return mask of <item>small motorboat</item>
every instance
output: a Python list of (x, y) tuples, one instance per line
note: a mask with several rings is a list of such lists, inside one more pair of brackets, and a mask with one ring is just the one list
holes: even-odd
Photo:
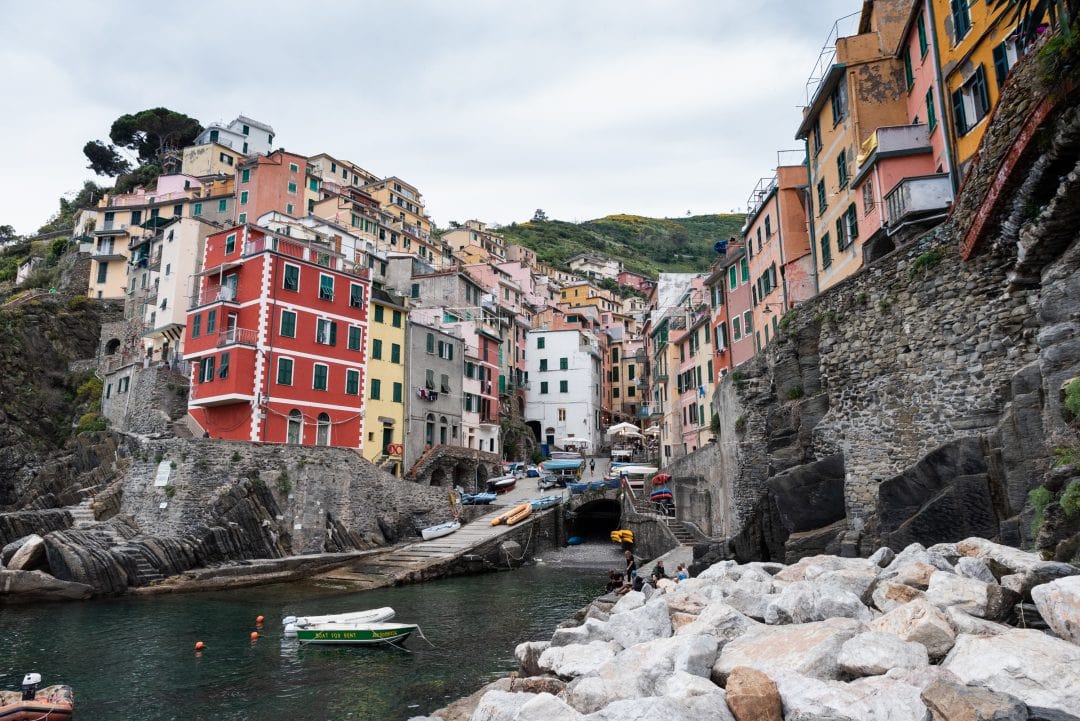
[(537, 498), (529, 501), (533, 511), (539, 511), (554, 507), (562, 501), (562, 497), (557, 495), (550, 495)]
[(402, 641), (419, 628), (417, 624), (383, 623), (360, 624), (328, 624), (308, 629), (298, 629), (297, 634), (298, 641), (302, 644), (370, 645)]
[(537, 486), (537, 490), (546, 490), (557, 487), (560, 485), (558, 477), (551, 474), (538, 477)]
[(488, 492), (492, 492), (498, 494), (504, 493), (514, 489), (517, 481), (516, 477), (512, 476), (505, 476), (492, 478), (487, 481), (487, 488)]
[(298, 630), (302, 628), (310, 628), (328, 624), (373, 623), (378, 623), (388, 621), (394, 617), (395, 613), (394, 609), (390, 607), (382, 607), (363, 611), (311, 616), (285, 616), (282, 620), (285, 637), (296, 637)]
[(41, 676), (37, 673), (27, 673), (23, 679), (20, 691), (0, 691), (0, 718), (4, 721), (31, 721), (45, 719), (52, 721), (65, 721), (72, 718), (74, 702), (72, 687), (65, 685), (56, 685), (40, 688)]
[(522, 518), (531, 511), (531, 506), (527, 503), (522, 503), (510, 509), (491, 520), (491, 525), (494, 526), (505, 523), (510, 526), (509, 519), (523, 513)]
[(461, 501), (463, 505), (486, 505), (491, 503), (497, 498), (497, 494), (492, 492), (481, 492), (483, 493), (467, 494), (462, 494)]
[(571, 482), (566, 485), (572, 495), (577, 495), (585, 493), (589, 490), (589, 483), (585, 482)]
[(526, 468), (525, 473), (526, 477), (534, 478), (538, 478), (541, 476), (541, 472), (539, 468), (535, 465), (530, 465)]
[(451, 534), (460, 528), (461, 524), (456, 521), (451, 521), (423, 529), (421, 533), (424, 540), (430, 540)]

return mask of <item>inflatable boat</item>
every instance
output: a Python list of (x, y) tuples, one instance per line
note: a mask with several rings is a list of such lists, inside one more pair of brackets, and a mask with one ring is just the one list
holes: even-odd
[(503, 513), (491, 520), (491, 525), (494, 526), (505, 523), (511, 526), (510, 519), (517, 516), (515, 523), (525, 517), (531, 511), (531, 507), (529, 503), (524, 503), (516, 506)]
[(41, 676), (36, 673), (27, 673), (23, 679), (20, 691), (0, 691), (0, 718), (4, 721), (34, 721), (45, 719), (52, 721), (67, 721), (72, 718), (74, 702), (73, 689), (66, 685), (56, 685), (40, 688)]
[(460, 523), (455, 521), (452, 521), (426, 528), (422, 530), (421, 534), (424, 540), (430, 540), (448, 535), (461, 527)]

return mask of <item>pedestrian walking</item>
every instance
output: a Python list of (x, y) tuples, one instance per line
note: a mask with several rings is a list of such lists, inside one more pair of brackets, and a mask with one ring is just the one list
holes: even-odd
[(591, 458), (589, 466), (590, 470), (590, 475), (594, 475), (595, 473), (595, 458)]

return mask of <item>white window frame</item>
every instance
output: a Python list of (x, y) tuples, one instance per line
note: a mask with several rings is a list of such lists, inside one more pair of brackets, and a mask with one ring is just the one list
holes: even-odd
[[(312, 390), (316, 390), (325, 392), (329, 392), (330, 383), (329, 368), (329, 364), (315, 362), (312, 367), (313, 371), (312, 378)], [(318, 388), (315, 383), (317, 375), (317, 370), (319, 367), (326, 368), (326, 388)]]
[[(359, 368), (346, 368), (345, 375), (345, 395), (353, 395), (360, 396), (362, 390), (360, 381), (361, 377)], [(348, 390), (349, 386), (349, 379), (352, 374), (355, 374), (356, 380), (356, 393), (352, 393)]]
[[(295, 381), (296, 367), (294, 358), (287, 356), (278, 356), (275, 366), (275, 384), (291, 387), (295, 385)], [(281, 372), (280, 374), (282, 361), (288, 361), (290, 364), (290, 379), (289, 383), (280, 383)]]
[[(301, 288), (301, 265), (285, 262), (283, 265), (284, 267), (282, 275), (282, 289), (291, 292), (295, 292), (299, 293)], [(297, 275), (297, 286), (295, 290), (288, 289), (285, 284), (286, 282), (287, 269), (290, 268), (295, 268)]]
[[(319, 274), (319, 281), (317, 297), (321, 300), (329, 302), (333, 302), (336, 295), (335, 278), (332, 274), (320, 273)], [(322, 282), (325, 277), (331, 279), (330, 298), (328, 299), (322, 297), (323, 282)]]

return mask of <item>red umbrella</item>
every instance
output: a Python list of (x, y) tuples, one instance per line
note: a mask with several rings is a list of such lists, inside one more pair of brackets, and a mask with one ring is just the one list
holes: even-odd
[(661, 473), (653, 477), (652, 482), (653, 485), (662, 485), (669, 482), (671, 479), (671, 474)]

